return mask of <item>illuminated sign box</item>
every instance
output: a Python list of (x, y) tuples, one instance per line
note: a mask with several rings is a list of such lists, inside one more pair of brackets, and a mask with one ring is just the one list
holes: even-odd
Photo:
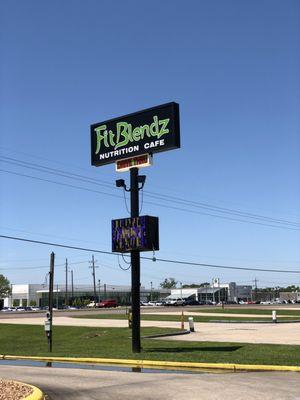
[(141, 216), (134, 218), (128, 218), (112, 220), (112, 252), (126, 253), (134, 250), (139, 251), (148, 251), (159, 250), (158, 217), (146, 216)]
[(149, 154), (145, 154), (138, 156), (124, 159), (116, 161), (115, 165), (116, 167), (116, 171), (118, 172), (122, 172), (129, 171), (131, 167), (132, 168), (136, 167), (138, 168), (150, 166), (152, 165), (152, 156)]
[(180, 147), (179, 116), (179, 104), (172, 102), (141, 111), (91, 125), (91, 164), (95, 166), (99, 166), (112, 163), (118, 160), (135, 156), (147, 153), (151, 154), (153, 153), (166, 151)]

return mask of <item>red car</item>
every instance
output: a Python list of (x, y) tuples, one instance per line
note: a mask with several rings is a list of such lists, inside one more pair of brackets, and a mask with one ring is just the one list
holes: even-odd
[(110, 308), (115, 307), (113, 308), (117, 307), (117, 303), (116, 300), (104, 300), (102, 301), (96, 305), (97, 307), (102, 308)]

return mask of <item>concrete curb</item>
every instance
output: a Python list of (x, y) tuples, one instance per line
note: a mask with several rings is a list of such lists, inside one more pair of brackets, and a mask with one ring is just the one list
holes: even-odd
[[(207, 363), (185, 362), (158, 361), (146, 360), (122, 359), (92, 358), (55, 357), (16, 356), (4, 355), (0, 355), (0, 358), (4, 360), (30, 360), (34, 361), (55, 362), (86, 363), (101, 364), (113, 364), (124, 365), (143, 368), (173, 368), (210, 369), (240, 371), (283, 371), (300, 372), (300, 366), (290, 366), (268, 365), (235, 364), (227, 363), (229, 364), (221, 363)], [(34, 400), (29, 398), (26, 400)]]
[(45, 397), (42, 391), (38, 388), (34, 386), (23, 382), (17, 381), (14, 380), (14, 382), (18, 383), (25, 386), (30, 387), (33, 391), (30, 395), (24, 398), (24, 400), (44, 400)]

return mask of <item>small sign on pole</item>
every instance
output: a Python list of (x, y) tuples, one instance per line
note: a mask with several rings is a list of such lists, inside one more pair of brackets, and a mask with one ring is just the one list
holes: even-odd
[(158, 217), (148, 216), (138, 216), (140, 217), (118, 219), (116, 220), (112, 220), (112, 252), (119, 252), (124, 253), (132, 251), (148, 251), (159, 250)]
[(136, 167), (138, 168), (151, 166), (153, 163), (153, 159), (152, 155), (148, 154), (145, 154), (138, 156), (124, 159), (116, 161), (115, 165), (116, 167), (116, 172), (124, 172), (128, 171), (132, 168)]
[(45, 320), (44, 328), (46, 333), (51, 331), (51, 325), (50, 320)]

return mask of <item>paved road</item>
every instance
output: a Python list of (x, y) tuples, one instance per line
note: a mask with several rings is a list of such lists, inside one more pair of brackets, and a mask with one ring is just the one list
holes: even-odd
[[(270, 316), (273, 309), (281, 310), (298, 311), (300, 310), (299, 304), (291, 304), (287, 305), (226, 305), (226, 309), (238, 309), (242, 313), (243, 310), (256, 309), (261, 310), (265, 310), (267, 315)], [(115, 313), (119, 314), (125, 312), (125, 308), (107, 309), (89, 309), (70, 311), (72, 310), (62, 310), (54, 311), (54, 315), (59, 316), (68, 316), (93, 314), (108, 313), (112, 314)], [(39, 312), (16, 312), (6, 313), (0, 312), (0, 319), (20, 318), (35, 317), (40, 317), (45, 315), (47, 311)], [(158, 314), (162, 312), (167, 313), (177, 313), (182, 309), (178, 307), (141, 307), (141, 313), (158, 313)], [(185, 312), (191, 312), (204, 310), (208, 310), (216, 307), (208, 306), (187, 306), (183, 308)], [(208, 315), (206, 312), (204, 315)], [(252, 316), (247, 314), (246, 314), (248, 316)]]
[(205, 399), (214, 400), (220, 399), (225, 400), (262, 400), (300, 400), (300, 375), (296, 373), (260, 373), (200, 374), (140, 373), (108, 371), (102, 371), (55, 368), (36, 367), (0, 366), (0, 378), (14, 379), (38, 386), (54, 400), (132, 400), (133, 398), (141, 400), (180, 400), (184, 399), (193, 400)]

